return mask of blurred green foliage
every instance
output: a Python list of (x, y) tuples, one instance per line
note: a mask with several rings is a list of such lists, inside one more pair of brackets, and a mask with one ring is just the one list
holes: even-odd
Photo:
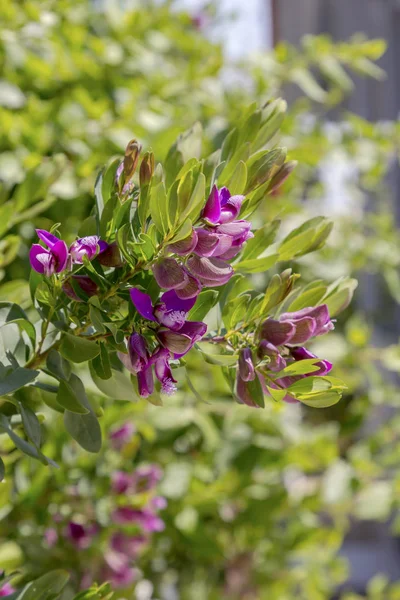
[[(139, 563), (143, 576), (154, 584), (156, 597), (162, 589), (177, 588), (182, 600), (256, 599), (285, 600), (328, 600), (348, 575), (347, 563), (338, 554), (351, 518), (384, 521), (393, 515), (393, 534), (398, 535), (400, 426), (396, 411), (400, 402), (396, 373), (400, 373), (400, 348), (394, 338), (386, 349), (374, 347), (374, 324), (390, 328), (394, 303), (400, 302), (399, 249), (391, 193), (385, 177), (399, 150), (399, 124), (371, 124), (356, 116), (340, 112), (339, 102), (353, 87), (348, 70), (379, 78), (384, 75), (374, 62), (385, 51), (383, 42), (357, 38), (337, 45), (324, 36), (305, 39), (300, 50), (281, 43), (274, 51), (236, 64), (232, 77), (221, 77), (224, 64), (220, 46), (207, 41), (188, 14), (172, 12), (169, 5), (155, 7), (150, 3), (127, 12), (116, 9), (97, 11), (87, 0), (2, 1), (0, 8), (0, 203), (0, 300), (17, 301), (30, 311), (27, 252), (35, 227), (62, 220), (68, 238), (93, 205), (91, 192), (97, 168), (136, 136), (161, 159), (177, 136), (197, 119), (203, 123), (205, 148), (212, 151), (249, 102), (284, 93), (287, 85), (297, 85), (301, 92), (282, 125), (282, 142), (299, 165), (279, 195), (270, 198), (257, 213), (260, 222), (272, 220), (285, 210), (294, 225), (308, 217), (332, 211), (337, 222), (332, 241), (322, 253), (298, 262), (304, 281), (350, 276), (366, 270), (377, 275), (375, 283), (384, 304), (367, 313), (363, 308), (348, 308), (327, 348), (322, 339), (314, 349), (335, 362), (336, 373), (351, 385), (344, 402), (322, 413), (279, 404), (260, 411), (232, 405), (218, 370), (190, 355), (192, 378), (178, 396), (162, 408), (111, 400), (109, 387), (101, 397), (87, 379), (87, 391), (104, 409), (102, 426), (106, 434), (115, 423), (133, 419), (139, 432), (136, 446), (130, 448), (125, 460), (133, 465), (138, 456), (162, 464), (166, 473), (161, 489), (170, 502), (165, 514), (167, 527)], [(18, 568), (23, 583), (53, 568), (72, 566), (66, 553), (54, 561), (41, 536), (52, 519), (45, 507), (52, 501), (68, 510), (68, 486), (100, 477), (105, 461), (79, 451), (46, 408), (52, 394), (28, 388), (26, 402), (43, 403), (44, 426), (54, 434), (44, 451), (63, 464), (58, 472), (14, 453), (2, 438), (1, 454), (14, 475), (1, 484), (0, 565), (9, 572)], [(373, 578), (365, 596), (344, 592), (342, 599), (394, 600), (400, 597), (398, 585), (390, 586), (382, 576)], [(325, 177), (339, 164), (345, 171), (340, 189)], [(99, 486), (97, 491), (81, 489), (95, 502), (107, 492)], [(346, 193), (341, 212), (335, 204), (335, 194)], [(255, 284), (265, 286), (263, 274), (255, 275)], [(332, 107), (339, 122), (328, 123)], [(111, 392), (114, 398), (124, 397), (116, 386)], [(84, 573), (74, 572), (75, 582)]]

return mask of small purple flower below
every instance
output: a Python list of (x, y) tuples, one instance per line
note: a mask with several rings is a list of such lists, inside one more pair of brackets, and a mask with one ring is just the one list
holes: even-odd
[(68, 248), (65, 242), (47, 231), (38, 229), (36, 231), (40, 240), (45, 243), (48, 248), (45, 248), (39, 244), (33, 244), (30, 250), (29, 257), (32, 268), (39, 273), (43, 274), (48, 277), (65, 270), (68, 265)]
[(80, 238), (72, 243), (69, 250), (73, 263), (78, 264), (83, 264), (83, 257), (87, 256), (88, 260), (92, 260), (94, 258), (100, 253), (104, 251), (108, 248), (108, 244), (100, 239), (99, 236), (85, 236), (87, 237)]

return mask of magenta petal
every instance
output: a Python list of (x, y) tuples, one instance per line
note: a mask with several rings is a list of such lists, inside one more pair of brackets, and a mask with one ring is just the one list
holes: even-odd
[(187, 264), (191, 272), (199, 279), (202, 284), (210, 286), (219, 286), (225, 284), (233, 276), (233, 269), (229, 264), (218, 258), (213, 258), (199, 257), (194, 255), (188, 259)]
[(238, 365), (240, 378), (244, 381), (250, 381), (255, 379), (255, 371), (252, 357), (252, 353), (250, 348), (242, 348), (239, 353), (239, 358)]
[(250, 407), (257, 408), (261, 408), (257, 404), (253, 399), (252, 395), (247, 382), (241, 378), (238, 371), (237, 376), (235, 390), (235, 394), (239, 403), (244, 404)]
[(218, 238), (218, 243), (214, 250), (212, 254), (213, 257), (219, 257), (223, 256), (227, 253), (228, 253), (232, 246), (232, 237), (227, 235), (222, 234), (218, 234), (219, 240)]
[(150, 367), (138, 373), (137, 372), (138, 387), (139, 395), (142, 397), (147, 397), (151, 395), (154, 390), (154, 384), (153, 375), (151, 367)]
[(192, 229), (191, 235), (183, 240), (168, 245), (167, 249), (169, 252), (184, 256), (188, 255), (193, 251), (197, 244), (197, 235), (196, 230)]
[(130, 359), (132, 364), (137, 369), (135, 370), (140, 371), (147, 367), (149, 355), (147, 349), (147, 344), (145, 338), (141, 335), (134, 332), (130, 335), (128, 342), (128, 350)]
[(258, 354), (260, 358), (269, 357), (270, 361), (267, 366), (268, 370), (278, 372), (284, 369), (287, 365), (286, 361), (281, 355), (277, 347), (271, 343), (263, 339), (260, 343), (258, 350)]
[(296, 321), (292, 321), (295, 327), (295, 332), (290, 340), (290, 345), (295, 345), (302, 344), (306, 342), (315, 335), (316, 325), (316, 320), (310, 317), (306, 317)]
[(176, 289), (176, 293), (178, 297), (184, 300), (186, 299), (195, 300), (199, 294), (202, 288), (202, 286), (199, 280), (187, 271), (188, 282), (184, 287)]
[(237, 218), (240, 212), (244, 197), (245, 196), (237, 195), (231, 197), (222, 207), (220, 219), (221, 224), (230, 222)]
[(182, 311), (188, 313), (194, 305), (196, 301), (197, 297), (186, 299), (180, 298), (175, 290), (170, 290), (161, 295), (160, 299), (166, 306), (168, 310), (173, 310)]
[(194, 253), (200, 256), (207, 257), (212, 256), (219, 244), (219, 235), (208, 230), (201, 228), (196, 229), (198, 241), (197, 239), (197, 244), (194, 249)]
[(160, 287), (168, 290), (170, 289), (174, 289), (185, 286), (188, 282), (187, 276), (182, 266), (173, 258), (163, 258), (153, 265), (153, 273), (157, 282)]
[(46, 230), (36, 229), (36, 232), (40, 240), (41, 240), (51, 249), (59, 240), (59, 238), (55, 236)]
[(51, 256), (49, 251), (44, 248), (39, 244), (33, 244), (31, 248), (29, 253), (29, 257), (30, 263), (33, 269), (39, 273), (43, 274), (45, 269), (44, 268), (43, 260), (38, 260), (38, 256), (43, 255)]
[(217, 233), (219, 233), (231, 236), (235, 240), (243, 236), (250, 231), (251, 227), (251, 222), (244, 220), (239, 220), (219, 225), (216, 228)]
[(225, 186), (219, 190), (220, 203), (221, 207), (224, 207), (227, 203), (230, 200), (231, 196), (229, 189)]
[(266, 340), (275, 346), (283, 345), (289, 342), (296, 331), (295, 326), (292, 322), (282, 322), (269, 318), (262, 324), (260, 332), (261, 338)]
[(153, 314), (153, 306), (151, 298), (149, 295), (141, 291), (137, 288), (131, 288), (130, 295), (132, 302), (136, 309), (143, 318), (153, 321), (157, 321)]
[(157, 334), (159, 340), (162, 345), (175, 354), (183, 355), (188, 352), (192, 345), (192, 339), (188, 335), (184, 335), (179, 332), (175, 332), (165, 328), (166, 329), (160, 329)]
[(55, 269), (57, 273), (63, 271), (67, 266), (69, 253), (68, 255), (68, 249), (67, 245), (63, 240), (58, 240), (51, 249), (51, 253), (52, 253), (55, 259), (55, 265), (56, 263)]
[(122, 364), (123, 364), (128, 371), (134, 374), (138, 373), (137, 372), (136, 368), (133, 366), (129, 356), (126, 354), (121, 352), (117, 352), (117, 355)]
[(207, 330), (207, 325), (202, 322), (190, 321), (186, 321), (186, 322), (181, 329), (179, 333), (187, 335), (192, 339), (193, 344), (194, 343), (201, 339), (205, 334)]
[(219, 221), (221, 212), (220, 197), (218, 189), (215, 184), (212, 189), (208, 199), (202, 213), (202, 217), (212, 223), (216, 225)]

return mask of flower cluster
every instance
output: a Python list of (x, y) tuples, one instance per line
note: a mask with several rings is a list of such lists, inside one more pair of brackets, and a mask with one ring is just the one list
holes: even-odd
[(0, 597), (6, 597), (12, 594), (16, 591), (14, 587), (8, 582), (7, 582), (4, 584), (2, 586), (0, 581), (1, 588), (0, 586)]
[(108, 249), (108, 244), (100, 239), (98, 236), (88, 236), (77, 240), (68, 248), (66, 242), (47, 231), (39, 229), (36, 231), (39, 238), (47, 247), (47, 249), (39, 244), (33, 244), (31, 248), (29, 256), (31, 265), (34, 270), (48, 277), (66, 270), (71, 270), (73, 264), (82, 264), (84, 256), (91, 260)]
[[(284, 390), (297, 381), (308, 376), (323, 376), (328, 374), (332, 368), (332, 364), (326, 360), (321, 360), (302, 345), (315, 337), (326, 333), (333, 329), (334, 325), (329, 315), (328, 307), (324, 304), (316, 307), (311, 307), (290, 313), (284, 313), (277, 319), (269, 318), (262, 323), (257, 335), (257, 346), (254, 352), (248, 347), (240, 349), (236, 383), (236, 393), (239, 401), (250, 406), (256, 406), (253, 399), (249, 382), (254, 381), (256, 376), (260, 379), (264, 393), (269, 394), (267, 383), (270, 388)], [(270, 374), (282, 372), (288, 365), (307, 359), (314, 360), (314, 367), (310, 373), (288, 376), (284, 376), (272, 379)], [(282, 399), (287, 402), (297, 402), (293, 396), (288, 393)], [(254, 368), (256, 362), (258, 369)]]
[(154, 389), (154, 383), (152, 369), (153, 364), (156, 377), (161, 383), (161, 391), (169, 395), (175, 391), (175, 383), (169, 362), (171, 358), (179, 359), (187, 353), (200, 338), (206, 333), (207, 327), (205, 323), (186, 320), (187, 313), (195, 304), (195, 298), (186, 300), (180, 299), (174, 290), (166, 291), (154, 306), (151, 297), (137, 288), (131, 288), (130, 293), (131, 299), (137, 311), (144, 320), (153, 322), (157, 326), (154, 330), (158, 343), (156, 347), (150, 355), (146, 338), (134, 331), (128, 339), (128, 354), (119, 353), (119, 358), (130, 372), (137, 375), (139, 394), (144, 397), (151, 395)]
[[(137, 560), (150, 541), (151, 535), (164, 529), (164, 522), (158, 514), (168, 506), (165, 498), (156, 494), (156, 490), (163, 474), (161, 469), (157, 464), (140, 465), (132, 472), (116, 470), (110, 475), (109, 488), (111, 507), (109, 518), (113, 530), (110, 536), (103, 514), (102, 523), (97, 520), (95, 506), (90, 503), (86, 505), (84, 512), (78, 508), (67, 522), (60, 512), (55, 515), (53, 525), (44, 531), (44, 540), (47, 548), (52, 549), (58, 544), (63, 547), (68, 544), (81, 554), (81, 559), (85, 567), (84, 586), (91, 585), (95, 579), (103, 581), (110, 581), (115, 588), (125, 588), (137, 579), (139, 572), (136, 566)], [(118, 439), (118, 451), (122, 450), (125, 444), (130, 441), (133, 430), (131, 424), (127, 423), (110, 434), (111, 445)], [(71, 501), (84, 502), (76, 488), (73, 489)], [(100, 558), (98, 550), (102, 553)]]
[(253, 236), (251, 230), (251, 223), (245, 220), (237, 220), (244, 199), (242, 195), (232, 196), (226, 187), (219, 189), (214, 185), (201, 215), (202, 223), (200, 227), (193, 227), (189, 236), (183, 240), (168, 246), (168, 251), (186, 258), (184, 263), (169, 257), (160, 259), (153, 267), (154, 276), (160, 287), (168, 290), (174, 289), (178, 297), (185, 299), (196, 297), (203, 287), (214, 287), (223, 285), (229, 281), (233, 274), (233, 268), (229, 263), (241, 250), (245, 242)]

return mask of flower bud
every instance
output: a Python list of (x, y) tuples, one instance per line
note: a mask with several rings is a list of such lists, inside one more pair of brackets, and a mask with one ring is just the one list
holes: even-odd
[(149, 151), (144, 154), (140, 167), (139, 173), (140, 185), (143, 186), (148, 185), (154, 173), (155, 165), (154, 153)]
[(71, 280), (73, 280), (75, 284), (77, 284), (84, 294), (90, 297), (96, 295), (98, 291), (98, 288), (95, 282), (93, 282), (89, 276), (83, 275), (74, 275), (69, 278), (63, 283), (62, 288), (65, 294), (73, 300), (79, 302), (83, 302), (84, 300), (78, 296), (75, 290)]
[(108, 245), (108, 246), (104, 251), (99, 254), (97, 258), (99, 263), (104, 266), (111, 267), (122, 267), (123, 263), (119, 249), (119, 248), (116, 242)]
[(250, 381), (254, 380), (255, 376), (255, 371), (250, 348), (244, 348), (240, 350), (238, 364), (239, 368), (239, 372), (240, 378), (244, 381)]
[(133, 176), (135, 172), (139, 158), (140, 153), (142, 149), (142, 145), (135, 139), (132, 139), (128, 144), (126, 148), (123, 162), (124, 168), (124, 183), (127, 184)]
[(268, 187), (267, 192), (270, 193), (274, 192), (281, 187), (281, 186), (286, 180), (292, 172), (296, 167), (298, 163), (297, 161), (288, 161), (282, 165), (276, 174), (272, 178)]

